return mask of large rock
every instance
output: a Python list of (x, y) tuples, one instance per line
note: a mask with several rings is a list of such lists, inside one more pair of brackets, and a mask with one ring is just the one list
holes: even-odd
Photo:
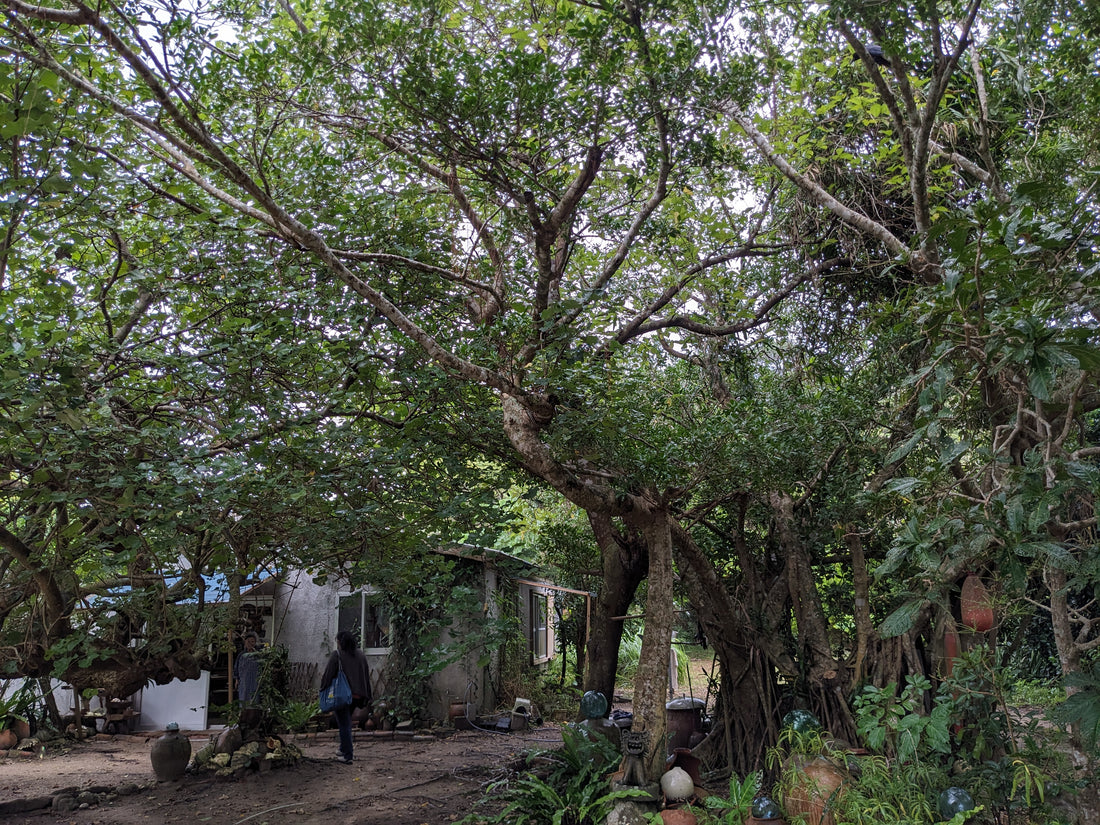
[(5, 819), (7, 815), (12, 814), (22, 813), (49, 808), (53, 803), (54, 796), (40, 796), (22, 799), (16, 799), (0, 802), (0, 820)]
[(614, 806), (605, 821), (606, 825), (647, 825), (650, 821), (651, 814), (656, 811), (656, 806), (652, 804), (645, 804), (634, 802), (630, 800), (619, 800)]

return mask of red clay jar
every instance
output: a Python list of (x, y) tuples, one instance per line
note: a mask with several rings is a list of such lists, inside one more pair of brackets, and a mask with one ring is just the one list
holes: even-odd
[(960, 608), (962, 623), (972, 630), (983, 633), (989, 631), (994, 626), (994, 617), (990, 595), (986, 587), (977, 574), (971, 572), (964, 580), (961, 591)]

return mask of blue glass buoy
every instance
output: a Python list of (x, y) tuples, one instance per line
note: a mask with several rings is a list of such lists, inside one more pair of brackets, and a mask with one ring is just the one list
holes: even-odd
[(752, 816), (757, 819), (766, 820), (781, 819), (782, 813), (777, 802), (769, 796), (762, 795), (755, 798), (752, 804)]
[(800, 733), (806, 733), (814, 730), (818, 730), (822, 727), (820, 722), (815, 715), (806, 710), (800, 709), (795, 709), (788, 712), (782, 719), (782, 728), (790, 728)]
[(601, 692), (595, 691), (589, 691), (583, 694), (580, 703), (580, 709), (583, 716), (587, 719), (601, 718), (606, 716), (608, 711), (608, 703), (606, 697)]
[(959, 787), (950, 787), (941, 792), (938, 799), (938, 810), (942, 820), (946, 821), (951, 819), (958, 813), (969, 811), (975, 807), (974, 801), (970, 794), (964, 789)]

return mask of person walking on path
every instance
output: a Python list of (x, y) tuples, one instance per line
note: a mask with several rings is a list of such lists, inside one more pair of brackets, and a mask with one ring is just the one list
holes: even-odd
[(342, 763), (351, 764), (353, 757), (352, 714), (355, 709), (369, 706), (372, 700), (369, 667), (365, 653), (359, 647), (356, 635), (348, 631), (340, 631), (336, 636), (337, 648), (330, 656), (321, 681), (322, 692), (328, 688), (342, 669), (351, 689), (353, 697), (352, 704), (348, 706), (334, 709), (339, 733), (340, 748), (338, 758)]

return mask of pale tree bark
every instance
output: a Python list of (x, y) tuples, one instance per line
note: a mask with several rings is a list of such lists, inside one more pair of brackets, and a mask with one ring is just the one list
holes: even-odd
[(650, 751), (647, 758), (646, 775), (652, 781), (660, 778), (667, 756), (665, 699), (670, 678), (668, 673), (673, 619), (673, 588), (671, 518), (665, 507), (657, 507), (647, 518), (643, 528), (649, 553), (645, 626), (634, 688), (633, 708), (634, 714), (633, 729), (650, 733)]
[(1082, 651), (1078, 643), (1071, 619), (1067, 591), (1068, 577), (1065, 570), (1049, 564), (1046, 570), (1046, 581), (1049, 589), (1052, 627), (1062, 673), (1076, 673), (1081, 671)]
[(809, 687), (814, 692), (813, 699), (822, 722), (832, 734), (853, 741), (855, 737), (855, 723), (848, 705), (847, 697), (851, 684), (847, 670), (838, 660), (832, 649), (829, 625), (823, 609), (807, 548), (797, 533), (794, 498), (784, 493), (772, 493), (769, 498), (779, 538), (787, 564), (787, 578), (793, 615), (796, 624), (801, 670), (807, 674)]
[(855, 624), (856, 646), (850, 660), (852, 686), (862, 684), (866, 674), (865, 669), (872, 639), (875, 633), (869, 605), (870, 581), (861, 535), (849, 524), (845, 537), (851, 560), (854, 596), (853, 609)]
[(795, 523), (794, 500), (787, 494), (772, 493), (770, 499), (777, 530), (787, 563), (787, 580), (794, 617), (798, 631), (798, 639), (804, 667), (808, 664), (811, 678), (835, 678), (840, 666), (831, 649), (828, 624), (819, 599), (810, 561), (803, 542), (798, 536)]

